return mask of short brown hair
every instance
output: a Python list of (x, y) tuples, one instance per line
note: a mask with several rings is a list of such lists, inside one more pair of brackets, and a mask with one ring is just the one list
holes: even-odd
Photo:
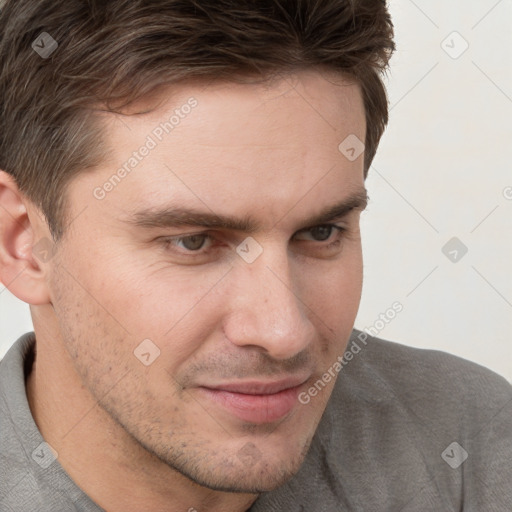
[[(23, 193), (42, 210), (55, 241), (63, 235), (65, 224), (65, 187), (75, 175), (101, 163), (104, 152), (101, 130), (92, 113), (98, 104), (111, 113), (148, 96), (158, 87), (197, 78), (209, 81), (217, 79), (236, 81), (236, 77), (255, 75), (264, 78), (276, 73), (319, 67), (340, 72), (360, 84), (366, 115), (366, 132), (364, 166), (366, 176), (388, 119), (388, 101), (381, 74), (385, 71), (394, 48), (392, 23), (384, 0), (6, 0), (0, 14), (0, 168), (12, 175)], [(33, 45), (44, 31), (59, 45), (46, 59), (37, 54)]]

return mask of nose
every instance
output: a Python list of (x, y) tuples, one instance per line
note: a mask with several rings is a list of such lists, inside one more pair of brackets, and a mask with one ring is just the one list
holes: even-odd
[(282, 251), (267, 248), (259, 258), (252, 263), (239, 262), (231, 273), (229, 311), (224, 322), (224, 332), (232, 343), (239, 346), (256, 346), (275, 359), (283, 360), (293, 357), (308, 348), (315, 338), (315, 329), (310, 319), (311, 312), (300, 297), (300, 276), (295, 275), (290, 267), (286, 249)]

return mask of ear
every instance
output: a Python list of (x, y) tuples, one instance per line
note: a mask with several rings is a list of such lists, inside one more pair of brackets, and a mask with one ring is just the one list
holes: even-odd
[(12, 177), (4, 171), (0, 170), (0, 280), (10, 292), (23, 301), (32, 305), (49, 304), (50, 298), (46, 282), (46, 265), (54, 251), (50, 235), (40, 217), (34, 214), (35, 209), (30, 201), (20, 192), (16, 183)]

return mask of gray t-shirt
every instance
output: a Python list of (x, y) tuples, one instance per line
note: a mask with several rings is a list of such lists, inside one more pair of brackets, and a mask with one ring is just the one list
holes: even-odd
[[(354, 329), (347, 352), (353, 353), (326, 370), (325, 381), (339, 375), (333, 393), (301, 470), (281, 488), (261, 495), (251, 508), (250, 512), (342, 512), (346, 511), (383, 512), (512, 512), (512, 386), (504, 379), (480, 366), (441, 352), (416, 349), (374, 338)], [(0, 364), (0, 512), (102, 512), (68, 476), (44, 441), (33, 420), (26, 397), (25, 375), (33, 354), (34, 334), (29, 332), (15, 343)], [(315, 399), (313, 391), (301, 397), (303, 402)]]

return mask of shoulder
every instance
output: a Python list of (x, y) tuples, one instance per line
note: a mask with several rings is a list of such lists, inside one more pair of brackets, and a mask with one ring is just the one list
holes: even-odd
[(462, 503), (471, 504), (471, 510), (512, 510), (512, 465), (512, 386), (502, 377), (479, 365), (440, 351), (418, 349), (372, 337), (355, 329), (347, 346), (350, 360), (342, 366), (332, 395), (318, 431), (315, 456), (324, 452), (324, 465), (328, 467), (332, 480), (342, 482), (338, 495), (373, 510), (401, 510), (409, 502), (407, 510), (446, 509), (447, 503), (462, 511)]
[(492, 408), (512, 399), (512, 386), (507, 380), (490, 370), (480, 365), (441, 351), (414, 348), (398, 343), (370, 336), (358, 330), (354, 330), (347, 346), (347, 351), (354, 353), (352, 360), (340, 372), (338, 392), (346, 389), (371, 391), (373, 395), (382, 400), (392, 398), (396, 400), (420, 402), (427, 408), (447, 406), (453, 408), (458, 404), (470, 409)]

